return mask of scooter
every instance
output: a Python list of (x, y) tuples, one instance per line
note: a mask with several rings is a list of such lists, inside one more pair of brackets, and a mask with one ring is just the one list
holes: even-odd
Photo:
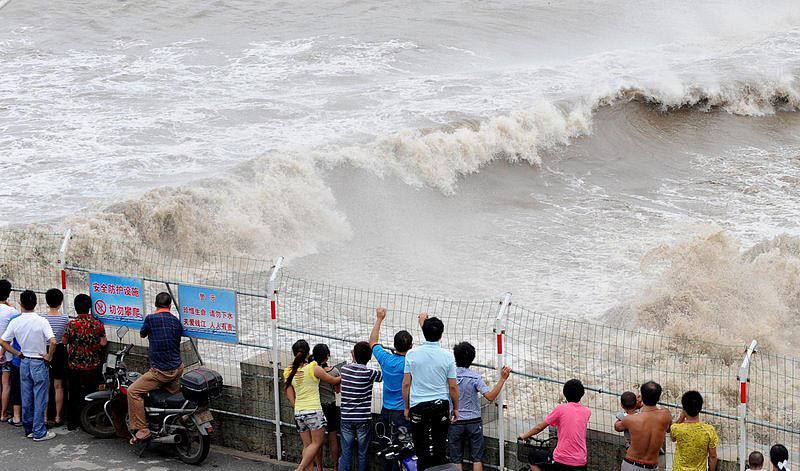
[(378, 439), (378, 445), (381, 449), (376, 454), (388, 462), (396, 464), (398, 469), (402, 471), (417, 471), (417, 458), (414, 447), (413, 439), (409, 430), (405, 427), (401, 426), (389, 432), (389, 435), (386, 434), (385, 425), (382, 423), (378, 423), (375, 428)]
[[(188, 464), (200, 464), (207, 458), (210, 448), (210, 436), (213, 432), (213, 417), (209, 409), (209, 400), (222, 391), (222, 377), (217, 372), (204, 368), (197, 368), (185, 374), (181, 380), (181, 392), (173, 394), (161, 389), (150, 392), (145, 398), (145, 413), (152, 435), (140, 449), (140, 454), (149, 442), (173, 446), (180, 460)], [(97, 438), (112, 438), (116, 436), (121, 414), (124, 418), (125, 429), (128, 425), (127, 406), (128, 389), (142, 374), (127, 371), (124, 360), (134, 346), (129, 345), (116, 353), (109, 353), (104, 368), (105, 389), (86, 396), (81, 413), (81, 425), (86, 432)], [(120, 341), (128, 331), (128, 328), (123, 326), (117, 332)]]

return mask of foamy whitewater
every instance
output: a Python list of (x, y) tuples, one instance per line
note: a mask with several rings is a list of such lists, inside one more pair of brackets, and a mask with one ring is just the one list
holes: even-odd
[(512, 290), (516, 301), (541, 311), (643, 325), (680, 336), (699, 321), (708, 328), (692, 335), (728, 343), (757, 336), (776, 349), (796, 353), (791, 341), (800, 330), (800, 3), (794, 1), (438, 1), (434, 2), (119, 1), (50, 2), (13, 0), (0, 11), (0, 163), (5, 225), (40, 223), (137, 244), (268, 258), (287, 255), (295, 272), (345, 285), (485, 300)]

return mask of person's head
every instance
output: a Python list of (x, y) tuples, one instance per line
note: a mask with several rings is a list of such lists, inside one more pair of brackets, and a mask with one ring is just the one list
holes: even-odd
[(355, 344), (353, 350), (353, 360), (357, 363), (365, 365), (369, 362), (372, 356), (372, 350), (368, 342), (362, 341)]
[(0, 302), (6, 302), (10, 295), (12, 288), (12, 284), (8, 280), (2, 279), (4, 280), (0, 280)]
[(748, 466), (751, 470), (756, 471), (763, 469), (764, 461), (764, 456), (761, 452), (757, 451), (753, 451), (748, 458)]
[(322, 366), (326, 366), (330, 356), (330, 352), (329, 347), (325, 344), (322, 343), (315, 345), (312, 351), (312, 359)]
[(657, 383), (653, 381), (649, 381), (641, 386), (641, 395), (642, 401), (644, 405), (653, 407), (657, 405), (661, 398), (662, 391), (662, 387)]
[(91, 310), (92, 302), (90, 296), (84, 294), (80, 294), (75, 297), (74, 302), (74, 307), (77, 315), (85, 314), (89, 314)]
[(638, 401), (637, 395), (633, 392), (628, 391), (621, 394), (620, 399), (621, 407), (626, 411), (631, 411), (635, 410), (637, 405)]
[(20, 305), (23, 311), (29, 312), (33, 311), (37, 305), (37, 296), (33, 291), (27, 290), (21, 293), (19, 298)]
[(456, 363), (457, 367), (469, 368), (472, 364), (476, 356), (476, 351), (473, 345), (468, 342), (462, 342), (456, 345), (455, 345), (453, 350)]
[(787, 449), (784, 445), (780, 444), (776, 444), (771, 447), (770, 452), (770, 461), (776, 469), (781, 471), (788, 470), (788, 464), (789, 454)]
[(165, 292), (161, 292), (156, 296), (155, 301), (155, 307), (158, 309), (167, 309), (171, 308), (173, 302), (172, 297), (169, 293)]
[(577, 379), (571, 379), (564, 384), (563, 391), (564, 396), (568, 402), (575, 403), (580, 402), (585, 393), (585, 389), (581, 381)]
[(697, 417), (702, 410), (704, 401), (702, 395), (697, 391), (688, 391), (683, 394), (681, 401), (682, 408), (688, 417)]
[(403, 354), (408, 352), (412, 348), (413, 342), (413, 337), (409, 332), (405, 330), (401, 330), (396, 333), (394, 337), (394, 350), (398, 353)]
[(289, 375), (287, 377), (285, 387), (287, 389), (292, 386), (292, 382), (299, 368), (308, 360), (310, 352), (310, 347), (307, 341), (303, 339), (300, 339), (293, 344), (292, 351), (294, 357)]
[(64, 296), (62, 291), (54, 288), (47, 291), (45, 295), (47, 304), (49, 308), (54, 309), (58, 309), (63, 304)]
[(444, 324), (439, 318), (435, 317), (429, 317), (423, 322), (422, 329), (424, 338), (428, 341), (433, 342), (437, 342), (441, 340), (444, 330)]

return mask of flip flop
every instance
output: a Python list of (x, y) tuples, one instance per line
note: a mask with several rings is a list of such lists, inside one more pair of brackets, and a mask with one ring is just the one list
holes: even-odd
[(152, 439), (152, 433), (145, 437), (141, 438), (134, 435), (129, 441), (130, 445), (134, 445), (135, 446), (143, 443), (148, 441)]
[(12, 417), (12, 419), (9, 419), (8, 423), (14, 426), (15, 427), (22, 427), (22, 425), (23, 425), (21, 421), (19, 422), (14, 422)]

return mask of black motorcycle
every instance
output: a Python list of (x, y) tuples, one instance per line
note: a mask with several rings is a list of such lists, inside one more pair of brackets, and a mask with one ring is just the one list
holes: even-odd
[[(145, 398), (145, 413), (153, 437), (146, 442), (173, 446), (180, 460), (188, 464), (200, 464), (206, 459), (210, 448), (210, 436), (213, 432), (213, 417), (209, 409), (209, 400), (220, 393), (222, 388), (222, 377), (215, 371), (204, 368), (197, 368), (185, 374), (181, 379), (181, 392), (173, 395), (164, 390), (151, 391)], [(105, 389), (86, 396), (84, 406), (81, 412), (81, 425), (86, 432), (98, 438), (112, 438), (117, 436), (119, 427), (127, 429), (127, 389), (141, 374), (127, 371), (124, 360), (134, 345), (129, 345), (116, 353), (109, 353), (104, 369)], [(118, 331), (120, 338), (125, 334)]]
[(387, 432), (383, 423), (378, 423), (376, 426), (377, 446), (380, 450), (376, 454), (388, 462), (395, 463), (400, 471), (417, 471), (417, 458), (414, 447), (413, 439), (407, 428), (402, 426)]

